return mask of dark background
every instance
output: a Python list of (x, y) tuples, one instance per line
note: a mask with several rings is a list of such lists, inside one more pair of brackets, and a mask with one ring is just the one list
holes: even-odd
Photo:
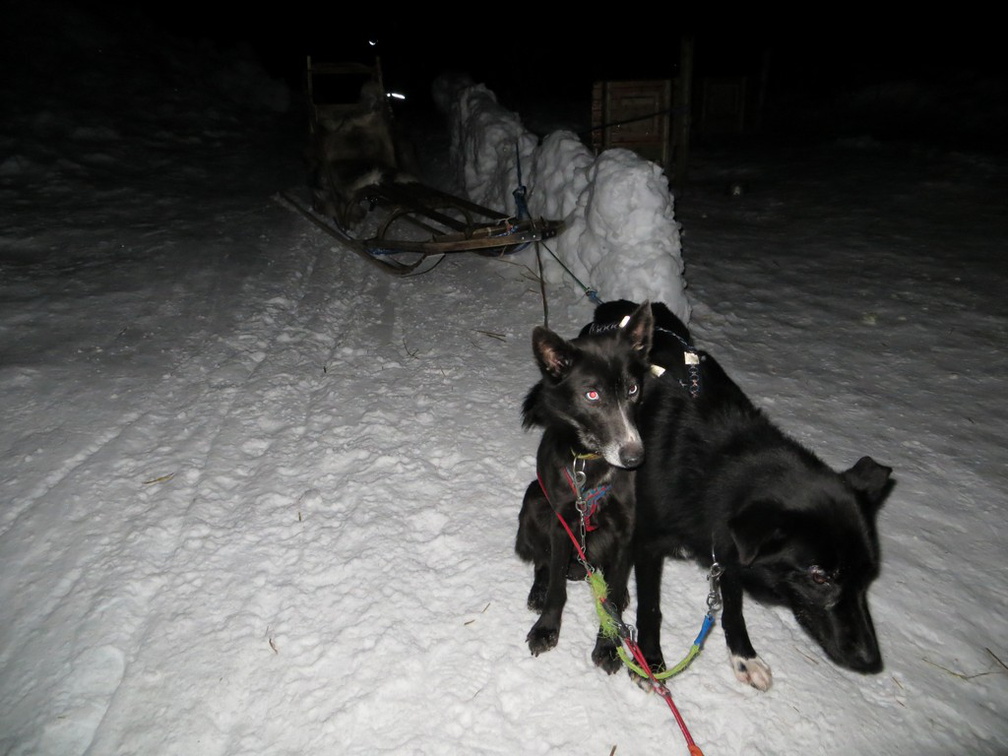
[[(296, 96), (303, 90), (306, 55), (320, 61), (371, 60), (380, 55), (386, 88), (406, 94), (412, 107), (432, 106), (431, 83), (441, 72), (463, 72), (495, 93), (502, 105), (524, 117), (530, 109), (556, 104), (588, 119), (593, 81), (674, 78), (679, 72), (681, 39), (693, 39), (694, 92), (705, 76), (747, 76), (750, 94), (759, 91), (761, 133), (780, 137), (796, 130), (831, 130), (839, 134), (868, 130), (881, 137), (917, 134), (1001, 150), (1008, 121), (1006, 58), (1000, 25), (992, 13), (957, 7), (954, 19), (914, 10), (896, 13), (877, 7), (817, 6), (806, 12), (768, 13), (719, 7), (703, 11), (666, 5), (649, 8), (629, 5), (590, 10), (587, 6), (506, 5), (475, 11), (393, 9), (392, 5), (289, 3), (261, 6), (181, 2), (125, 6), (103, 0), (47, 0), (45, 12), (100, 18), (119, 27), (142, 27), (221, 52), (253, 53), (270, 74), (286, 82)], [(12, 60), (8, 75), (26, 54), (41, 65), (36, 43), (9, 29), (0, 55)], [(0, 0), (0, 28), (12, 9), (24, 10), (35, 5)], [(32, 19), (32, 33), (45, 35), (45, 20)], [(54, 78), (68, 61), (53, 57)]]
[[(694, 38), (697, 75), (722, 75), (759, 71), (766, 54), (775, 90), (829, 89), (905, 77), (939, 78), (953, 71), (984, 71), (1004, 75), (1006, 56), (999, 26), (992, 12), (966, 13), (954, 19), (917, 12), (883, 13), (879, 7), (824, 6), (807, 13), (758, 13), (721, 8), (703, 14), (691, 9), (678, 14), (671, 4), (653, 10), (615, 5), (601, 14), (565, 5), (565, 15), (531, 6), (502, 5), (497, 11), (459, 12), (376, 9), (341, 3), (338, 9), (295, 3), (214, 14), (212, 7), (167, 3), (148, 5), (146, 11), (159, 24), (179, 35), (211, 39), (223, 44), (250, 42), (271, 72), (291, 78), (300, 74), (305, 55), (340, 60), (380, 53), (390, 86), (424, 83), (443, 70), (464, 70), (496, 92), (526, 89), (538, 93), (584, 88), (597, 79), (662, 78), (675, 75), (682, 36)], [(108, 3), (86, 3), (99, 9)]]

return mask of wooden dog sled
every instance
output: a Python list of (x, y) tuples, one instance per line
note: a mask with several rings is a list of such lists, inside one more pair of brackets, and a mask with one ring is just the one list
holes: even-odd
[(513, 215), (493, 210), (426, 185), (412, 178), (394, 128), (393, 115), (385, 90), (379, 60), (373, 66), (356, 63), (317, 63), (307, 58), (306, 91), (309, 114), (309, 182), (312, 198), (308, 203), (287, 192), (280, 197), (322, 228), (386, 272), (403, 275), (415, 272), (431, 257), (467, 251), (492, 256), (506, 255), (525, 248), (529, 244), (554, 237), (563, 229), (562, 221), (530, 218), (524, 203), (524, 187), (515, 190), (517, 212)]

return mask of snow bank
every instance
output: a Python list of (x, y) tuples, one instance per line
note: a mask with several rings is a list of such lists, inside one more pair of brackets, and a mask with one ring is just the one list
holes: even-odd
[[(471, 201), (497, 209), (518, 211), (513, 191), (524, 184), (532, 216), (565, 220), (565, 230), (540, 254), (547, 283), (593, 290), (601, 300), (625, 298), (639, 301), (645, 299), (662, 300), (687, 323), (692, 310), (686, 296), (679, 226), (674, 216), (674, 201), (660, 166), (624, 149), (610, 149), (596, 156), (570, 131), (555, 131), (541, 140), (525, 129), (518, 116), (502, 107), (492, 91), (463, 77), (443, 77), (434, 83), (434, 98), (448, 118), (451, 137), (451, 160), (458, 184)], [(534, 257), (534, 249), (521, 254)]]

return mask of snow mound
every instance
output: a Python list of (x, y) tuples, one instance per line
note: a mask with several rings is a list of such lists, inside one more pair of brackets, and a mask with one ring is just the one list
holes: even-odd
[[(518, 212), (514, 191), (524, 185), (531, 216), (564, 220), (564, 232), (544, 245), (548, 253), (540, 253), (545, 281), (584, 291), (602, 300), (622, 299), (663, 301), (686, 323), (692, 310), (686, 295), (679, 225), (674, 216), (674, 200), (661, 167), (626, 149), (609, 149), (596, 156), (570, 131), (555, 131), (541, 140), (525, 128), (518, 116), (502, 107), (492, 91), (463, 77), (446, 77), (434, 83), (434, 99), (447, 114), (451, 136), (451, 160), (459, 185), (470, 200), (495, 209)], [(532, 248), (521, 254), (533, 256)]]

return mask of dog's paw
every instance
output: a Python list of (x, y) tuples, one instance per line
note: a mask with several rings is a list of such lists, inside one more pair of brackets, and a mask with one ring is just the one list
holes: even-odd
[[(649, 677), (640, 675), (632, 669), (629, 669), (629, 673), (632, 679), (639, 687), (650, 693), (655, 687)], [(653, 675), (665, 671), (665, 664), (663, 658), (655, 660), (647, 660), (648, 666)]]
[(622, 660), (618, 653), (618, 648), (611, 640), (600, 637), (597, 641), (592, 653), (592, 659), (596, 666), (602, 669), (610, 675), (616, 673), (622, 665)]
[(526, 639), (532, 655), (537, 656), (541, 653), (549, 650), (557, 645), (559, 636), (559, 627), (554, 627), (541, 626), (537, 623), (529, 632)]
[(746, 658), (735, 655), (730, 655), (733, 672), (740, 682), (746, 683), (761, 691), (767, 691), (772, 685), (772, 674), (770, 666), (759, 657)]

